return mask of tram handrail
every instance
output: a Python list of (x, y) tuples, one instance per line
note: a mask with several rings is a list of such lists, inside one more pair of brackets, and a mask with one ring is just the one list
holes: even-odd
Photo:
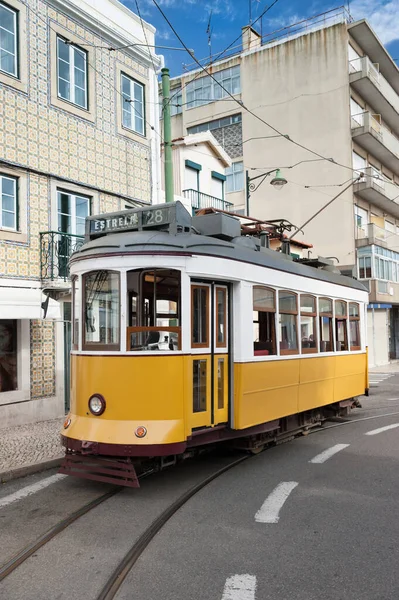
[[(179, 326), (142, 326), (133, 326), (131, 327), (127, 327), (127, 351), (133, 351), (136, 349), (131, 347), (131, 334), (137, 333), (152, 332), (160, 332), (177, 333), (177, 349), (181, 351), (181, 327)], [(140, 348), (141, 350), (145, 348)]]

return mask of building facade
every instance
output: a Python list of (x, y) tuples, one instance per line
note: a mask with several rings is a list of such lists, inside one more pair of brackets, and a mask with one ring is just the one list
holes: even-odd
[(158, 201), (160, 192), (160, 144), (157, 75), (161, 61), (143, 45), (154, 44), (155, 29), (142, 21), (117, 0), (8, 0), (0, 2), (0, 184), (1, 188), (0, 217), (0, 428), (61, 416), (68, 404), (71, 306), (68, 260), (72, 252), (83, 242), (85, 216)]
[[(211, 70), (216, 81), (199, 69), (193, 69), (172, 80), (172, 137), (210, 130), (231, 157), (232, 165), (226, 172), (226, 200), (235, 205), (233, 210), (263, 219), (286, 218), (299, 227), (362, 172), (362, 177), (304, 229), (305, 240), (313, 245), (313, 256), (335, 257), (340, 271), (363, 280), (370, 288), (369, 325), (369, 355), (371, 364), (384, 364), (399, 356), (399, 70), (365, 19), (355, 23), (342, 8), (273, 34), (263, 36), (249, 27), (243, 28), (242, 45), (229, 56), (212, 62)], [(279, 167), (288, 183), (277, 193), (266, 180), (248, 195), (246, 172), (250, 178)]]

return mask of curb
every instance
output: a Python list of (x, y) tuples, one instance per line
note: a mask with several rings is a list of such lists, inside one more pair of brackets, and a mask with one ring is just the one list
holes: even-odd
[(60, 456), (60, 457), (48, 460), (30, 464), (26, 464), (16, 468), (7, 470), (0, 473), (0, 483), (2, 483), (23, 477), (53, 468), (59, 467), (64, 456)]

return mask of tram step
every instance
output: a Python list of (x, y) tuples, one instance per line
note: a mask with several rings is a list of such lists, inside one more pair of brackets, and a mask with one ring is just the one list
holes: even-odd
[(138, 478), (133, 464), (127, 459), (111, 459), (95, 456), (94, 457), (85, 455), (66, 454), (59, 469), (59, 473), (81, 478), (93, 480), (112, 484), (136, 488), (140, 487)]

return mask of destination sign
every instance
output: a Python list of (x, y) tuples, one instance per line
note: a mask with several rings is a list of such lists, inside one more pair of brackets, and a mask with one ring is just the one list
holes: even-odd
[(119, 232), (162, 228), (173, 225), (175, 229), (179, 224), (183, 227), (188, 227), (191, 223), (191, 216), (180, 202), (164, 204), (144, 208), (130, 209), (123, 211), (90, 217), (86, 218), (86, 237), (91, 239), (97, 236)]

